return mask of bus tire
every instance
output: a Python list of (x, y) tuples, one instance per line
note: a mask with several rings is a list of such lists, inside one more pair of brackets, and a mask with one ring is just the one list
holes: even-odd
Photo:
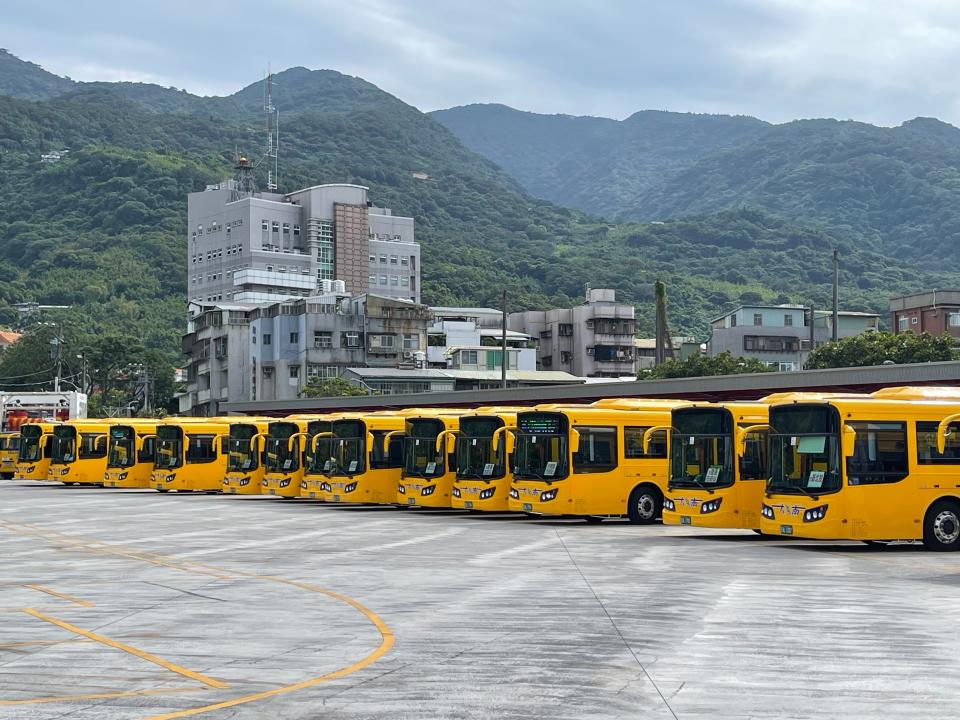
[(930, 507), (925, 515), (923, 531), (923, 543), (928, 550), (939, 551), (954, 551), (960, 549), (960, 505), (952, 500), (939, 500)]
[(645, 525), (652, 524), (661, 517), (663, 500), (659, 489), (652, 485), (640, 485), (631, 492), (626, 513), (631, 523)]

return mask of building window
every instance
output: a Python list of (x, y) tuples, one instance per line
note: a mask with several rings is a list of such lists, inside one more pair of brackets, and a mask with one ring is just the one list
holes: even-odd
[(299, 333), (297, 332), (291, 332), (289, 338), (290, 336), (290, 341), (289, 339), (290, 344), (294, 344), (295, 345), (299, 343)]
[(763, 326), (763, 317), (762, 313), (753, 313), (753, 326)]
[(736, 327), (737, 325), (737, 317), (735, 314), (730, 316), (730, 327)]
[(273, 367), (264, 366), (262, 369), (262, 373), (264, 378), (268, 379), (272, 378), (273, 374)]
[(289, 371), (289, 379), (295, 379), (299, 378), (300, 374), (300, 365), (292, 365), (288, 367)]
[(268, 333), (264, 333), (262, 336), (262, 343), (264, 346), (268, 346), (272, 344), (272, 334)]
[(918, 324), (918, 317), (914, 316), (910, 319), (912, 325), (914, 325)]
[(785, 314), (784, 317), (784, 326), (787, 327), (792, 327), (793, 325), (793, 315), (791, 314)]
[(379, 278), (379, 284), (382, 285), (386, 286), (388, 283), (388, 276), (386, 275), (380, 275)]
[(401, 265), (406, 266), (409, 264), (409, 258), (406, 256), (402, 257), (401, 257), (400, 261)]
[(477, 364), (478, 360), (478, 351), (474, 350), (462, 350), (460, 353), (460, 359), (461, 365), (473, 365)]
[(332, 332), (324, 331), (314, 331), (314, 348), (332, 348)]
[(375, 275), (369, 275), (368, 280), (369, 284), (372, 285), (376, 284), (377, 280), (377, 276)]
[(294, 225), (293, 228), (293, 234), (294, 238), (299, 238), (301, 233), (301, 229), (300, 225)]
[(560, 323), (558, 326), (558, 336), (573, 336), (573, 324)]
[(420, 338), (418, 334), (405, 334), (403, 337), (403, 350), (420, 350)]
[(396, 255), (391, 255), (390, 258), (390, 264), (394, 265), (398, 264), (398, 256)]
[(378, 257), (374, 254), (370, 254), (369, 257), (369, 262), (371, 263), (375, 263), (376, 261), (376, 257)]
[(408, 287), (409, 285), (409, 278), (407, 277), (401, 277), (400, 280), (400, 285), (403, 287)]
[(360, 339), (359, 332), (346, 332), (342, 334), (342, 340), (343, 344), (347, 347), (360, 347)]
[(904, 316), (900, 316), (898, 319), (898, 331), (906, 331), (909, 326), (909, 321), (908, 317)]
[(383, 254), (379, 256), (379, 259), (380, 263), (385, 264), (387, 263), (387, 254)]
[(796, 368), (796, 364), (790, 360), (785, 362), (781, 361), (778, 365), (778, 370), (781, 372), (793, 372)]
[(960, 327), (960, 312), (952, 312), (947, 314), (947, 323), (949, 327)]
[(390, 282), (391, 286), (398, 286), (399, 284), (399, 277), (395, 275), (391, 275), (390, 278)]

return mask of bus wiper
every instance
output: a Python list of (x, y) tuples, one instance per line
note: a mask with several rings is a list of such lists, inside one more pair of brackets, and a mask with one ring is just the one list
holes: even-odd
[[(819, 500), (819, 496), (812, 493), (805, 488), (799, 485), (786, 485), (781, 488), (774, 487), (772, 488), (768, 488), (767, 492), (765, 493), (766, 497), (770, 497), (773, 491), (778, 491), (784, 494), (803, 494), (815, 500)], [(792, 493), (791, 490), (800, 491), (797, 493)]]
[(695, 476), (687, 476), (687, 480), (692, 483), (699, 488), (706, 490), (709, 494), (714, 494), (714, 490), (705, 484), (698, 480), (697, 480)]

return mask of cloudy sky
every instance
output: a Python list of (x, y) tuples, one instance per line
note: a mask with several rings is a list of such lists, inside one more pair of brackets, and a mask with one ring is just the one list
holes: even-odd
[(198, 94), (228, 94), (262, 76), (268, 63), (276, 70), (295, 65), (332, 69), (362, 77), (425, 111), (474, 102), (499, 102), (535, 112), (603, 115), (620, 119), (640, 109), (750, 114), (772, 121), (828, 116), (891, 125), (919, 115), (935, 116), (960, 125), (960, 1), (947, 0), (388, 0), (165, 1), (149, 3), (126, 0), (33, 0), (8, 4), (0, 20), (0, 40), (12, 53), (79, 80), (136, 80), (183, 88)]

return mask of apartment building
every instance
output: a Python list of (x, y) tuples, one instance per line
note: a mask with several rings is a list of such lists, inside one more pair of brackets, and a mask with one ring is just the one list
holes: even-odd
[(323, 287), (324, 281), (342, 280), (345, 291), (354, 296), (368, 292), (420, 302), (420, 249), (414, 238), (414, 219), (393, 215), (391, 209), (373, 206), (368, 199), (368, 187), (346, 184), (319, 185), (284, 194), (242, 192), (238, 181), (231, 179), (188, 195), (188, 239), (187, 264), (188, 300), (200, 304), (223, 303), (271, 303), (294, 297), (309, 297)]
[[(819, 310), (814, 312), (812, 333), (809, 308), (795, 305), (743, 305), (712, 320), (712, 333), (707, 345), (707, 354), (713, 356), (729, 351), (733, 356), (755, 358), (781, 371), (801, 370), (810, 350), (832, 339), (833, 319), (831, 311)], [(843, 338), (878, 329), (878, 314), (840, 310), (838, 314), (838, 337)]]
[[(432, 311), (434, 322), (428, 330), (426, 359), (428, 367), (440, 369), (447, 368), (485, 370), (500, 369), (503, 340), (502, 311), (491, 308), (467, 308), (433, 307)], [(537, 370), (537, 351), (529, 334), (507, 329), (508, 369), (530, 371)]]
[(890, 300), (891, 328), (895, 334), (910, 332), (918, 334), (926, 332), (935, 335), (947, 334), (960, 338), (960, 288), (928, 291), (895, 297)]
[(538, 341), (537, 356), (537, 369), (562, 371), (581, 377), (613, 377), (637, 375), (637, 363), (634, 343), (635, 329), (635, 307), (616, 301), (615, 291), (611, 289), (589, 289), (583, 304), (573, 308), (511, 313), (508, 318), (508, 328), (526, 334)]

